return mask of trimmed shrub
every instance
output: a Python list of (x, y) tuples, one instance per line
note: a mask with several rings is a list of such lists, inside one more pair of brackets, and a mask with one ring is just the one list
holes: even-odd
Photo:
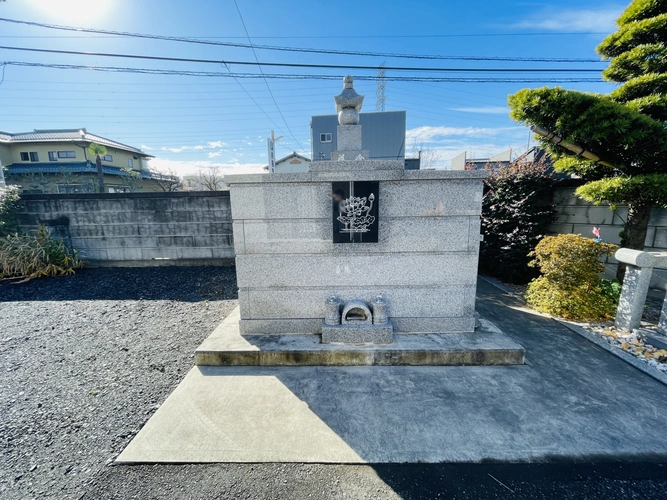
[(18, 188), (14, 186), (9, 186), (5, 188), (0, 187), (0, 238), (3, 238), (4, 236), (18, 232), (18, 223), (17, 216), (19, 195), (18, 192)]
[(522, 284), (537, 276), (538, 272), (528, 266), (530, 259), (528, 255), (547, 232), (549, 225), (556, 219), (557, 214), (551, 202), (555, 179), (545, 161), (531, 162), (514, 161), (511, 165), (492, 172), (486, 181), (482, 212), (482, 232), (484, 239), (480, 248), (480, 271), (508, 282)]
[(564, 234), (556, 236), (548, 236), (542, 239), (530, 256), (534, 258), (529, 264), (540, 269), (542, 275), (531, 282), (528, 286), (525, 298), (529, 305), (540, 311), (572, 320), (597, 320), (610, 318), (614, 315), (617, 303), (610, 285), (604, 284), (599, 274), (605, 270), (600, 260), (603, 256), (612, 254), (618, 249), (617, 245), (596, 242), (592, 239), (572, 234)]
[(35, 235), (20, 235), (16, 234), (7, 236), (6, 240), (0, 243), (0, 279), (21, 279), (27, 281), (33, 278), (73, 274), (76, 269), (82, 267), (82, 262), (78, 258), (76, 250), (70, 251), (62, 240), (52, 238), (45, 227), (40, 226)]

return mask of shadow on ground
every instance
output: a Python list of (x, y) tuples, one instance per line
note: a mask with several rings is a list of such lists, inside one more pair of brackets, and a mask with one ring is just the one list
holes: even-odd
[(35, 301), (113, 300), (172, 300), (190, 302), (237, 299), (237, 291), (235, 266), (206, 266), (188, 267), (170, 266), (165, 267), (115, 268), (85, 268), (70, 276), (36, 279), (23, 283), (0, 281), (0, 302)]
[(313, 499), (372, 498), (412, 500), (417, 499), (496, 499), (529, 500), (574, 498), (591, 500), (664, 499), (667, 485), (667, 463), (636, 463), (554, 464), (410, 464), (388, 465), (256, 464), (163, 465), (119, 466), (105, 468), (95, 479), (81, 498), (86, 499), (108, 498), (113, 499), (139, 498), (171, 499), (202, 498)]
[(479, 281), (477, 309), (482, 317), (498, 325), (502, 331), (525, 348), (527, 366), (426, 367), (358, 367), (339, 369), (326, 367), (283, 368), (257, 367), (245, 373), (241, 367), (229, 367), (222, 371), (207, 367), (212, 374), (274, 376), (363, 459), (371, 463), (394, 462), (480, 462), (491, 460), (530, 462), (621, 460), (663, 462), (667, 457), (667, 435), (646, 431), (667, 426), (667, 387), (549, 318), (526, 309), (485, 282)]
[(664, 498), (667, 469), (664, 463), (634, 463), (556, 464), (443, 464), (379, 465), (374, 468), (379, 477), (401, 498), (470, 498), (499, 499), (578, 498), (595, 499)]

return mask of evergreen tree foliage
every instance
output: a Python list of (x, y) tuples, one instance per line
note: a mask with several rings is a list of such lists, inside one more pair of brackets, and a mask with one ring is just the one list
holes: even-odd
[(607, 37), (597, 48), (599, 54), (610, 61), (610, 65), (603, 73), (604, 79), (623, 84), (610, 95), (614, 100), (625, 104), (629, 107), (660, 121), (667, 121), (667, 0), (634, 0), (617, 21), (618, 30)]

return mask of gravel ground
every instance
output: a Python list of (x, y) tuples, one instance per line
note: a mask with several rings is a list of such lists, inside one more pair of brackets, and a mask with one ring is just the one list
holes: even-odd
[(482, 498), (489, 499), (588, 498), (613, 499), (666, 498), (667, 474), (662, 464), (559, 464), (397, 465), (363, 466), (300, 464), (246, 464), (113, 466), (112, 462), (193, 365), (193, 350), (237, 304), (234, 268), (166, 267), (162, 268), (84, 269), (75, 276), (31, 281), (24, 284), (0, 283), (0, 497), (4, 499), (49, 498), (84, 499), (299, 498)]
[(122, 450), (193, 365), (193, 351), (235, 305), (236, 286), (234, 267), (86, 269), (73, 276), (38, 280), (22, 284), (0, 283), (0, 446), (3, 454), (0, 463), (0, 498), (79, 498), (95, 475)]

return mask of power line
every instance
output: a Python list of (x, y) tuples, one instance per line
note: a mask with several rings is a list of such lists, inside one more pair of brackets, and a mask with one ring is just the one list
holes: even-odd
[(276, 127), (276, 128), (280, 128), (275, 122), (261, 106), (253, 96), (249, 92), (236, 76), (233, 75), (230, 68), (226, 64), (225, 66), (231, 76), (239, 86), (252, 101), (261, 111)]
[[(261, 66), (297, 68), (341, 69), (370, 70), (377, 71), (377, 66), (357, 65), (340, 65), (305, 63), (291, 63), (259, 62), (255, 56), (257, 62), (247, 61), (231, 61), (204, 59), (182, 58), (113, 53), (106, 53), (62, 50), (8, 46), (0, 46), (0, 49), (7, 50), (72, 55), (80, 55), (100, 57), (126, 58), (144, 60), (214, 64), (218, 65), (222, 64), (226, 66), (234, 65), (251, 66), (258, 66), (262, 73)], [(459, 68), (437, 67), (415, 67), (385, 66), (385, 70), (400, 71), (433, 72), (530, 72), (567, 73), (599, 73), (600, 69), (556, 68)]]
[(254, 48), (252, 48), (252, 42), (248, 31), (242, 15), (236, 0), (233, 1), (235, 5), (245, 32), (252, 49), (255, 60), (259, 66), (258, 67), (263, 77), (264, 82), (269, 93), (277, 110), (281, 117), (290, 135), (300, 148), (305, 151), (303, 147), (294, 135), (285, 118), (272, 92), (267, 80), (264, 76), (264, 73), (261, 65), (259, 65), (259, 61)]
[[(575, 36), (608, 35), (610, 32), (531, 32), (527, 33), (521, 32), (507, 32), (505, 33), (482, 33), (460, 34), (437, 34), (415, 35), (336, 35), (314, 36), (255, 36), (256, 39), (365, 39), (418, 38), (445, 38), (468, 37), (500, 37), (523, 36)], [(63, 35), (59, 36), (55, 35), (0, 35), (0, 38), (52, 39), (79, 39), (83, 38), (96, 39), (113, 38), (116, 36), (129, 36), (123, 35), (121, 31), (118, 35), (112, 35), (90, 36), (83, 35), (77, 36)], [(247, 38), (243, 36), (189, 36), (184, 38), (196, 40), (209, 40), (222, 39), (227, 40)], [(29, 22), (16, 21), (18, 23), (27, 23)], [(71, 28), (75, 31), (79, 28)], [(15, 21), (7, 19), (8, 22)]]
[[(43, 80), (26, 80), (12, 79), (12, 83), (54, 84), (78, 85), (93, 86), (99, 85), (124, 86), (148, 86), (152, 87), (165, 86), (173, 87), (178, 86), (186, 86), (190, 87), (205, 86), (213, 86), (220, 87), (221, 82), (209, 83), (198, 82), (196, 83), (178, 83), (174, 82), (168, 83), (152, 82), (148, 83), (136, 82), (119, 82), (111, 81), (107, 82), (99, 81), (93, 81), (89, 82), (85, 81), (50, 81), (46, 82)], [(282, 88), (275, 90), (275, 92), (310, 90), (327, 90), (331, 88), (327, 85), (320, 85), (312, 87), (304, 87)], [(189, 93), (215, 93), (216, 91), (197, 92), (183, 91)], [(225, 93), (234, 92), (243, 92), (240, 90), (224, 90)], [(232, 82), (225, 85), (233, 86)]]
[[(312, 74), (277, 74), (233, 73), (156, 69), (145, 68), (115, 67), (80, 65), (41, 63), (18, 61), (7, 61), (0, 63), (9, 66), (34, 67), (71, 70), (99, 71), (105, 72), (168, 75), (202, 77), (225, 77), (254, 79), (259, 78), (267, 78), (293, 80), (340, 80), (340, 75)], [(386, 81), (423, 82), (429, 82), (440, 83), (444, 82), (461, 83), (605, 83), (601, 78), (565, 77), (540, 78), (532, 77), (434, 77), (404, 75), (406, 76), (385, 76)], [(359, 81), (374, 80), (378, 77), (371, 75), (359, 75), (354, 78)]]
[[(483, 33), (465, 33), (411, 35), (335, 35), (313, 36), (255, 36), (254, 39), (369, 39), (380, 39), (441, 38), (474, 37), (511, 37), (515, 36), (519, 37), (526, 36), (575, 36), (608, 35), (610, 32), (548, 32), (527, 32)], [(115, 35), (87, 36), (82, 34), (81, 36), (55, 35), (46, 35), (0, 36), (2, 38), (56, 39), (75, 39), (88, 38), (93, 39), (114, 38)], [(219, 39), (223, 40), (242, 39), (246, 39), (246, 36), (188, 36), (187, 38), (195, 40), (214, 40)], [(127, 36), (120, 33), (118, 36)], [(71, 28), (76, 31), (79, 28)], [(21, 23), (21, 21), (15, 21)]]
[[(116, 31), (58, 25), (26, 21), (4, 18), (0, 18), (0, 21), (57, 30), (72, 31), (80, 33), (93, 33), (116, 36), (150, 39), (207, 45), (213, 45), (238, 48), (252, 49), (254, 54), (255, 49), (277, 51), (339, 55), (346, 55), (372, 57), (383, 57), (432, 60), (448, 60), (538, 62), (585, 62), (604, 63), (600, 59), (568, 58), (545, 58), (469, 56), (425, 55), (417, 54), (383, 53), (368, 51), (356, 51), (276, 46), (253, 44), (248, 36), (249, 44), (234, 42), (223, 42), (191, 37), (180, 37)], [(237, 10), (242, 17), (237, 4)], [(494, 36), (502, 36), (500, 33)]]

